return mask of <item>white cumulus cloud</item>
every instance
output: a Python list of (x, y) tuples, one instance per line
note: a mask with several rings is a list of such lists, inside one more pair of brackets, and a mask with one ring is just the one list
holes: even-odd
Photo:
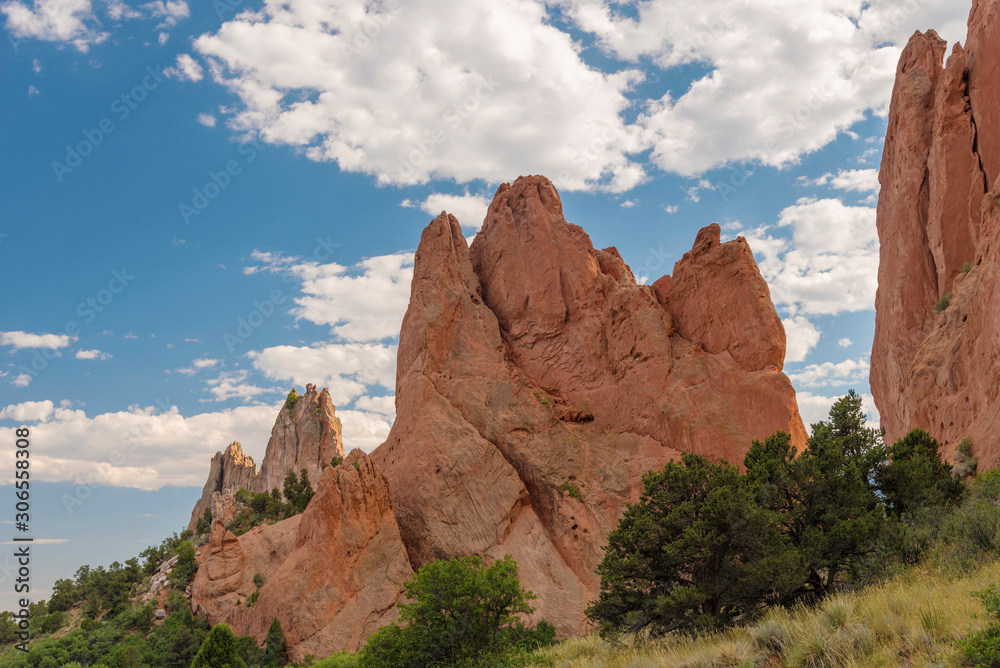
[(245, 268), (245, 273), (264, 271), (289, 274), (301, 281), (302, 296), (295, 299), (296, 307), (291, 311), (295, 316), (317, 324), (329, 326), (333, 334), (347, 341), (375, 341), (398, 336), (402, 319), (409, 301), (410, 284), (412, 279), (414, 254), (409, 252), (367, 258), (349, 268), (335, 263), (323, 264), (313, 261), (304, 261), (274, 253), (255, 251), (250, 256), (263, 265)]
[(867, 383), (870, 365), (868, 359), (850, 359), (835, 363), (829, 362), (809, 365), (804, 369), (798, 372), (788, 374), (789, 379), (797, 387), (813, 388), (833, 386), (855, 385)]
[(204, 76), (204, 68), (189, 54), (179, 54), (176, 60), (176, 65), (165, 69), (164, 74), (169, 77), (178, 78), (179, 80), (197, 82), (202, 80)]
[[(45, 444), (44, 452), (33, 453), (32, 473), (36, 479), (49, 482), (71, 480), (152, 490), (166, 485), (203, 486), (211, 456), (234, 440), (241, 441), (246, 451), (258, 461), (262, 458), (273, 423), (280, 407), (279, 402), (271, 405), (241, 407), (230, 410), (184, 417), (174, 406), (159, 413), (155, 408), (133, 406), (127, 410), (90, 416), (83, 411), (59, 407), (49, 412), (46, 406), (19, 405), (6, 407), (3, 411), (23, 415), (25, 422), (34, 422), (32, 434), (36, 442)], [(7, 471), (13, 471), (13, 450), (7, 449), (0, 453), (0, 466)], [(0, 429), (0, 437), (6, 442), (13, 442), (13, 429)]]
[(77, 359), (90, 360), (108, 360), (114, 356), (109, 353), (94, 349), (90, 350), (80, 350), (76, 352), (75, 356)]
[(29, 4), (16, 0), (0, 3), (0, 12), (6, 16), (6, 27), (16, 37), (37, 39), (47, 41), (72, 43), (79, 51), (86, 52), (93, 45), (105, 41), (110, 33), (100, 31), (97, 27), (98, 23), (90, 0), (34, 0)]
[(372, 2), (361, 0), (266, 0), (259, 12), (246, 12), (223, 24), (216, 33), (198, 37), (194, 47), (217, 65), (212, 76), (241, 99), (242, 105), (233, 122), (236, 128), (260, 133), (265, 142), (302, 147), (311, 159), (336, 162), (341, 169), (372, 174), (383, 184), (419, 184), (438, 177), (463, 182), (479, 179), (494, 183), (525, 173), (546, 173), (563, 189), (605, 188), (625, 191), (645, 179), (645, 171), (628, 156), (643, 150), (638, 128), (626, 125), (622, 113), (631, 106), (627, 94), (642, 75), (632, 66), (605, 73), (584, 63), (574, 38), (551, 23), (545, 4), (534, 0), (423, 0)]
[(78, 339), (68, 335), (46, 334), (37, 334), (20, 331), (11, 331), (7, 332), (0, 332), (0, 346), (12, 346), (14, 350), (39, 348), (44, 349), (57, 349), (66, 347)]
[(460, 195), (433, 193), (422, 201), (416, 203), (405, 199), (401, 206), (417, 208), (434, 217), (445, 211), (455, 216), (461, 224), (463, 228), (476, 230), (480, 229), (484, 221), (491, 199), (485, 195), (467, 193)]

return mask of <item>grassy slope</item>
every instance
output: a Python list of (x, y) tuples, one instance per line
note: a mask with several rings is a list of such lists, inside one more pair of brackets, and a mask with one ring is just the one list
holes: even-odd
[(814, 609), (773, 610), (756, 624), (693, 640), (675, 638), (633, 647), (614, 647), (595, 636), (570, 640), (542, 653), (545, 662), (537, 664), (567, 668), (639, 668), (667, 666), (682, 668), (726, 666), (779, 668), (786, 666), (955, 666), (957, 640), (985, 625), (983, 606), (971, 594), (1000, 579), (1000, 562), (985, 565), (975, 572), (952, 577), (916, 569), (887, 582), (855, 594), (836, 596)]

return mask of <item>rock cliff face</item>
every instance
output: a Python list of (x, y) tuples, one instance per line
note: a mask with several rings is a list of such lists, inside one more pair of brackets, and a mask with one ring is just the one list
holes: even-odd
[[(355, 449), (349, 461), (337, 467), (328, 467), (320, 478), (317, 493), (303, 514), (272, 525), (260, 526), (238, 538), (225, 529), (221, 520), (215, 521), (191, 593), (198, 612), (206, 615), (212, 624), (227, 623), (239, 634), (252, 635), (262, 642), (273, 619), (280, 619), (292, 659), (301, 660), (308, 654), (323, 656), (339, 649), (356, 649), (378, 628), (399, 618), (396, 604), (402, 595), (402, 583), (413, 574), (398, 530), (388, 484), (371, 459)], [(248, 606), (248, 598), (258, 589), (253, 578), (257, 572), (264, 578), (255, 605)]]
[[(323, 471), (318, 492), (303, 515), (235, 537), (216, 520), (193, 587), (193, 602), (211, 619), (263, 641), (272, 618), (280, 618), (294, 658), (359, 647), (372, 630), (397, 618), (403, 581), (429, 560), (476, 554), (491, 559), (510, 554), (517, 560), (523, 584), (538, 595), (536, 617), (550, 620), (564, 637), (589, 630), (584, 610), (600, 589), (595, 569), (626, 502), (638, 499), (642, 474), (687, 451), (740, 463), (752, 440), (783, 430), (801, 447), (806, 438), (791, 384), (782, 372), (786, 337), (747, 243), (742, 238), (722, 244), (717, 224), (701, 230), (691, 251), (652, 286), (639, 285), (615, 248), (596, 250), (584, 230), (565, 221), (558, 193), (547, 179), (535, 175), (500, 187), (471, 250), (455, 217), (443, 213), (424, 230), (416, 254), (410, 301), (398, 343), (395, 423), (387, 440), (369, 458), (355, 450), (343, 465)], [(317, 464), (333, 455), (316, 444), (341, 433), (333, 418), (309, 420), (325, 402), (312, 389), (290, 415), (279, 416), (259, 479), (275, 460), (282, 471), (291, 465), (274, 453), (321, 452)], [(256, 606), (246, 607), (256, 571), (265, 577)], [(216, 494), (220, 515), (226, 515), (225, 494)]]
[[(932, 31), (914, 34), (901, 55), (891, 102), (887, 135), (880, 176), (882, 186), (878, 207), (878, 229), (881, 243), (875, 338), (871, 364), (871, 387), (890, 443), (913, 428), (925, 429), (942, 443), (945, 455), (952, 455), (962, 439), (970, 438), (982, 465), (996, 466), (1000, 448), (996, 435), (1000, 426), (997, 397), (1000, 377), (1000, 286), (996, 208), (997, 191), (989, 191), (1000, 175), (1000, 0), (975, 0), (971, 13), (966, 47), (957, 44), (943, 66), (946, 44)], [(939, 299), (948, 307), (938, 312)]]
[[(257, 468), (252, 458), (244, 454), (240, 442), (234, 442), (228, 446), (224, 452), (217, 452), (211, 461), (209, 474), (201, 496), (193, 509), (188, 529), (195, 530), (198, 520), (202, 518), (206, 509), (213, 508), (213, 495), (217, 493), (221, 495), (228, 491), (233, 491), (243, 488), (250, 488), (257, 476)], [(212, 515), (217, 516), (214, 509)]]
[[(200, 498), (193, 509), (188, 528), (193, 531), (207, 508), (213, 508), (213, 495), (218, 492), (224, 514), (232, 508), (232, 503), (225, 504), (226, 492), (231, 494), (243, 487), (253, 492), (264, 492), (276, 487), (282, 489), (285, 476), (289, 468), (298, 474), (304, 467), (314, 487), (320, 478), (324, 465), (328, 465), (334, 456), (344, 457), (341, 424), (327, 389), (318, 392), (315, 385), (309, 384), (292, 408), (282, 407), (273, 427), (259, 473), (252, 458), (244, 454), (240, 443), (234, 442), (222, 453), (217, 453), (212, 460), (209, 475)], [(219, 516), (213, 509), (213, 516)]]
[(596, 572), (607, 537), (627, 503), (638, 498), (642, 473), (688, 451), (740, 463), (752, 440), (783, 429), (801, 446), (806, 437), (791, 385), (781, 371), (785, 334), (745, 240), (721, 244), (718, 225), (702, 229), (693, 249), (655, 286), (639, 286), (615, 249), (595, 250), (584, 230), (565, 221), (556, 188), (544, 177), (526, 177), (499, 188), (479, 234), (469, 249), (456, 219), (444, 213), (424, 230), (416, 255), (410, 303), (401, 331), (397, 365), (396, 420), (387, 441), (372, 454), (390, 482), (400, 529), (414, 569), (432, 559), (471, 554), (513, 555), (520, 565), (523, 584), (538, 595), (536, 616), (550, 620), (562, 635), (578, 634), (589, 628), (583, 610), (600, 589)]
[(271, 433), (259, 474), (251, 491), (259, 492), (268, 491), (275, 487), (281, 489), (287, 472), (290, 468), (297, 473), (304, 468), (314, 485), (319, 479), (324, 466), (329, 464), (334, 456), (344, 457), (341, 421), (335, 416), (335, 408), (327, 388), (318, 393), (315, 385), (308, 384), (304, 395), (300, 396), (292, 408), (283, 408), (279, 414)]

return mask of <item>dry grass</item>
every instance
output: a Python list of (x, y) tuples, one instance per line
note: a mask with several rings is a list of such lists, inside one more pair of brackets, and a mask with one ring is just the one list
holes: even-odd
[(544, 665), (560, 668), (648, 668), (666, 666), (679, 668), (756, 667), (776, 668), (877, 667), (905, 666), (924, 667), (955, 665), (956, 640), (984, 626), (983, 607), (972, 594), (1000, 579), (1000, 562), (989, 564), (970, 574), (949, 576), (918, 569), (858, 593), (835, 596), (816, 608), (773, 609), (752, 626), (735, 628), (725, 632), (693, 639), (680, 637), (630, 646), (609, 644), (594, 636), (567, 641), (543, 653)]

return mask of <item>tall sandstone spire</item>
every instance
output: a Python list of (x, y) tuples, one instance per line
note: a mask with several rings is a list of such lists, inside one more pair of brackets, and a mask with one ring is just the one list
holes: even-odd
[(876, 329), (871, 362), (871, 386), (889, 442), (897, 440), (912, 428), (922, 428), (937, 438), (950, 456), (964, 438), (970, 438), (982, 464), (994, 466), (1000, 454), (1000, 406), (996, 400), (1000, 385), (1000, 331), (1000, 248), (996, 215), (1000, 163), (1000, 0), (975, 0), (970, 15), (966, 47), (956, 44), (945, 62), (946, 44), (934, 31), (914, 34), (900, 56), (890, 107), (888, 127), (880, 175), (881, 188), (877, 216), (880, 245), (879, 287), (876, 299)]

